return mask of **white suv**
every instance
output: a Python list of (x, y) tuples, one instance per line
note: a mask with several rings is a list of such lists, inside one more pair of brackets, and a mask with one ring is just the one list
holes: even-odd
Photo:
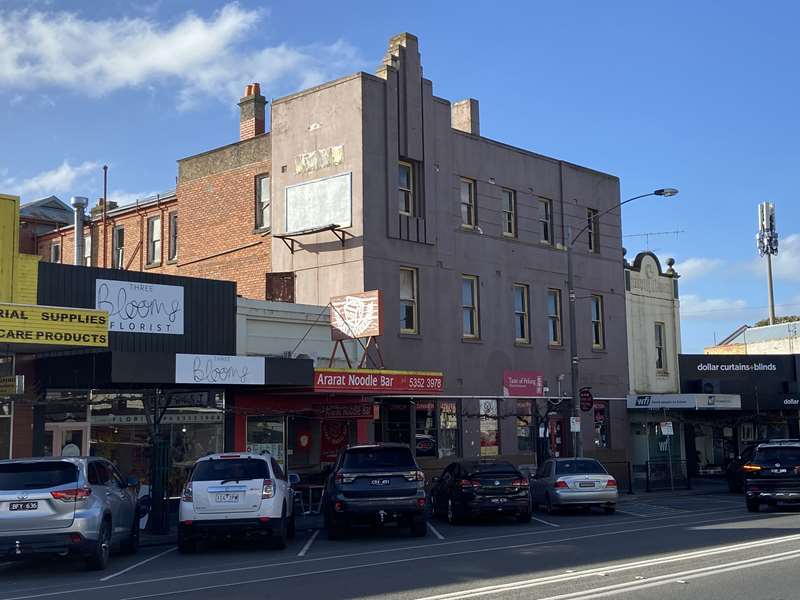
[(199, 459), (194, 466), (182, 494), (179, 511), (178, 546), (180, 553), (190, 553), (196, 550), (198, 541), (207, 538), (245, 539), (252, 538), (263, 540), (267, 545), (281, 549), (285, 548), (287, 538), (294, 537), (295, 525), (293, 506), (294, 494), (281, 467), (272, 456), (247, 453), (224, 453), (210, 455)]

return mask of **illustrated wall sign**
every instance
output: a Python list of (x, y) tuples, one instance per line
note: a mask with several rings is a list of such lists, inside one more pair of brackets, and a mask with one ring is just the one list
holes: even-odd
[(299, 175), (316, 171), (325, 168), (342, 164), (344, 160), (344, 149), (342, 144), (335, 146), (322, 148), (298, 155), (295, 160), (295, 173)]
[(265, 362), (263, 357), (205, 355), (185, 354), (176, 354), (175, 382), (187, 384), (247, 385), (263, 385), (265, 381)]
[(184, 331), (184, 290), (182, 286), (177, 286), (114, 280), (96, 279), (96, 308), (109, 312), (109, 331), (132, 333), (182, 335)]
[(381, 294), (379, 290), (375, 290), (367, 292), (359, 293), (333, 297), (330, 302), (331, 335), (333, 340), (364, 338), (374, 336), (380, 336), (382, 332), (382, 313)]

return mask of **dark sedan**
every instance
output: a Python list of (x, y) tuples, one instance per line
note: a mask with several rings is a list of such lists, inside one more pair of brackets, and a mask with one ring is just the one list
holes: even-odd
[(467, 518), (475, 518), (482, 515), (514, 515), (519, 522), (530, 523), (531, 517), (528, 480), (518, 469), (508, 462), (495, 462), (463, 461), (450, 464), (438, 478), (434, 478), (430, 494), (433, 514), (446, 519), (451, 525)]

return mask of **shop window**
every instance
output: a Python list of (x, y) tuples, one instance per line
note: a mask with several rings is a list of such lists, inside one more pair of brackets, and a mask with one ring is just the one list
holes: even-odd
[(452, 456), (460, 456), (459, 445), (459, 421), (457, 411), (457, 403), (454, 401), (436, 400), (439, 404), (439, 433), (440, 437), (438, 450), (440, 458)]
[(413, 164), (401, 161), (399, 164), (399, 182), (398, 186), (399, 200), (399, 214), (407, 216), (414, 216), (414, 185), (415, 187)]
[(284, 417), (252, 416), (247, 416), (246, 448), (248, 452), (262, 454), (267, 452), (278, 461), (281, 466), (285, 465), (286, 450), (285, 443), (285, 424)]
[(125, 231), (123, 226), (114, 226), (112, 234), (112, 268), (120, 269), (124, 268), (124, 261)]
[(480, 399), (479, 404), (480, 430), (480, 456), (497, 456), (500, 452), (499, 425), (498, 407), (496, 399)]
[(553, 230), (552, 207), (552, 201), (548, 199), (539, 199), (539, 217), (541, 236), (540, 241), (547, 244), (553, 244)]
[(529, 289), (528, 285), (522, 284), (513, 284), (515, 340), (517, 344), (526, 344), (530, 343), (529, 317)]
[(501, 190), (502, 210), (502, 232), (505, 237), (517, 237), (516, 212), (516, 194), (513, 190), (507, 189)]
[(517, 449), (521, 453), (533, 453), (535, 450), (535, 433), (533, 430), (534, 424), (532, 410), (532, 401), (529, 399), (516, 399), (516, 406)]
[(269, 229), (271, 224), (270, 209), (271, 202), (270, 191), (270, 179), (269, 175), (261, 175), (256, 178), (255, 221), (256, 229)]
[(418, 272), (416, 268), (400, 267), (400, 329), (401, 333), (415, 334), (418, 333), (418, 305), (417, 298)]
[(161, 261), (161, 216), (154, 216), (147, 219), (147, 253), (146, 260), (148, 265), (158, 265)]
[(609, 433), (609, 404), (605, 401), (594, 402), (593, 409), (595, 436), (595, 443), (596, 447), (605, 448), (610, 448)]
[(462, 227), (470, 229), (474, 228), (476, 224), (476, 193), (475, 195), (476, 184), (474, 180), (465, 178), (460, 178), (460, 201), (461, 223)]
[(599, 295), (591, 295), (591, 302), (592, 337), (592, 343), (593, 349), (601, 349), (605, 348), (604, 331), (604, 312), (603, 297)]
[(561, 291), (557, 289), (549, 289), (547, 298), (548, 336), (548, 344), (556, 346), (561, 345), (562, 341), (562, 328), (561, 321), (562, 317), (561, 300)]
[(599, 236), (599, 229), (598, 210), (590, 208), (587, 211), (587, 228), (588, 248), (591, 253), (599, 253), (600, 249)]
[(418, 457), (433, 457), (444, 458), (458, 455), (458, 423), (456, 403), (452, 401), (436, 400), (420, 401), (415, 404), (416, 424), (416, 452)]
[(470, 275), (462, 275), (462, 319), (463, 325), (462, 334), (463, 338), (479, 338), (478, 287), (478, 277)]

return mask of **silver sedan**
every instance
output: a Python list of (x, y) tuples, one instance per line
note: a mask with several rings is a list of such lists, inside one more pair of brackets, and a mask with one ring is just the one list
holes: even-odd
[(602, 507), (608, 515), (614, 513), (618, 496), (617, 482), (597, 460), (588, 458), (556, 458), (545, 461), (537, 471), (531, 482), (531, 492), (533, 508), (541, 506), (548, 512), (565, 507)]

